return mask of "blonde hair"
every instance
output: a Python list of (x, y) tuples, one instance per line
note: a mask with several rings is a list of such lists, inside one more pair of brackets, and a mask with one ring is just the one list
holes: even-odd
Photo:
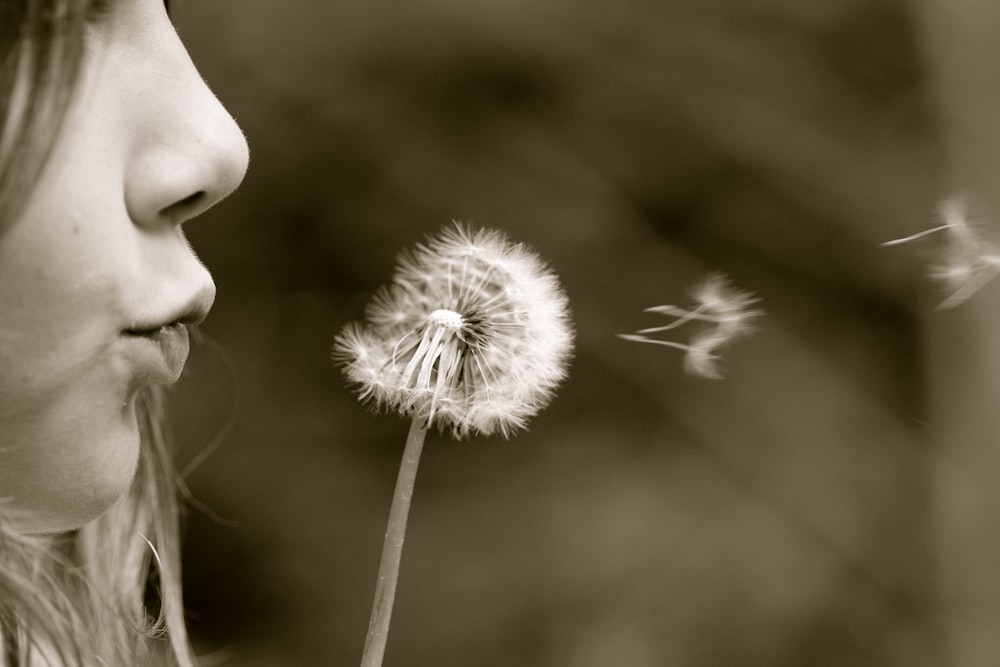
[[(152, 639), (162, 638), (173, 663), (182, 667), (194, 665), (184, 626), (180, 579), (176, 473), (164, 424), (164, 390), (155, 387), (138, 395), (142, 442), (137, 473), (129, 492), (96, 520), (71, 533), (55, 536), (25, 536), (0, 526), (0, 621), (4, 633), (5, 667), (30, 664), (31, 653), (54, 657), (63, 665), (136, 665), (152, 662)], [(151, 611), (146, 606), (147, 592), (154, 582), (160, 609)]]
[[(164, 391), (155, 387), (137, 396), (142, 442), (137, 473), (129, 492), (99, 518), (77, 530), (57, 536), (20, 535), (13, 527), (15, 517), (0, 511), (0, 665), (11, 667), (50, 663), (71, 666), (150, 664), (158, 653), (165, 652), (171, 664), (188, 667), (194, 664), (184, 625), (179, 557), (178, 475), (172, 463), (169, 438), (164, 429)], [(0, 4), (0, 230), (21, 211), (50, 154), (79, 77), (89, 2), (82, 0), (3, 0)]]
[(13, 219), (31, 191), (57, 138), (56, 130), (73, 94), (84, 47), (88, 3), (78, 0), (15, 0), (0, 3), (0, 154), (0, 223)]

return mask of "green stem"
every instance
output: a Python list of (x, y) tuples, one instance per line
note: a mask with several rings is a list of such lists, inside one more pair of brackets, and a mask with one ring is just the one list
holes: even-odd
[(408, 515), (420, 457), (427, 430), (416, 417), (411, 423), (398, 475), (383, 546), (371, 618), (361, 663), (362, 667), (380, 667), (383, 660), (399, 571)]

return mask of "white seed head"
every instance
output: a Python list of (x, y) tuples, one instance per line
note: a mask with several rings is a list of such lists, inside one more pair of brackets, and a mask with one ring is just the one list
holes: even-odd
[(341, 363), (348, 381), (357, 387), (360, 398), (379, 409), (393, 410), (405, 416), (422, 419), (442, 430), (450, 429), (459, 439), (473, 433), (510, 435), (547, 404), (565, 375), (573, 344), (567, 299), (555, 276), (537, 256), (522, 245), (511, 243), (502, 233), (491, 230), (474, 230), (455, 224), (401, 256), (391, 282), (374, 296), (366, 309), (366, 323), (349, 323), (336, 338), (333, 357)]

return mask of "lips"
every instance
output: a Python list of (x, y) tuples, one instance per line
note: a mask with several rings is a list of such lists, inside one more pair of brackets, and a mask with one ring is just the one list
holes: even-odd
[(142, 384), (168, 384), (178, 381), (190, 351), (189, 331), (187, 325), (177, 322), (154, 329), (125, 331), (124, 335), (132, 353), (137, 379)]

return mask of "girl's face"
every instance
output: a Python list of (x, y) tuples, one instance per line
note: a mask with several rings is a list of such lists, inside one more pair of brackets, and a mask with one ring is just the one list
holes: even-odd
[(139, 443), (135, 399), (140, 388), (176, 381), (188, 354), (187, 325), (205, 318), (216, 293), (211, 277), (186, 242), (182, 225), (236, 189), (247, 168), (248, 152), (243, 134), (200, 78), (172, 26), (161, 0), (113, 0), (89, 28), (83, 79), (46, 170), (21, 216), (0, 226), (0, 511), (27, 512), (25, 531), (44, 532), (73, 528), (97, 516), (127, 489), (135, 471)]

